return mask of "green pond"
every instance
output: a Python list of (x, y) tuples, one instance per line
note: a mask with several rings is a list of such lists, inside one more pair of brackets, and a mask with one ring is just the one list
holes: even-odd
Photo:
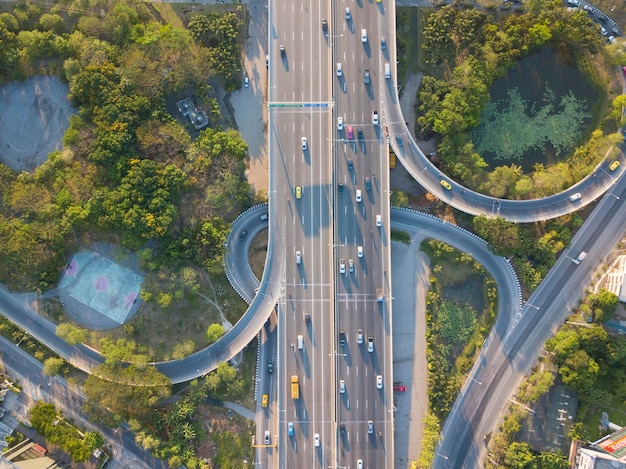
[(535, 163), (540, 163), (548, 166), (566, 158), (579, 143), (591, 119), (593, 107), (600, 95), (584, 73), (574, 66), (557, 49), (547, 48), (523, 59), (510, 69), (505, 77), (496, 81), (490, 91), (490, 102), (482, 113), (479, 125), (471, 131), (476, 149), (492, 169), (498, 166), (514, 164), (522, 167), (525, 172), (530, 171)]

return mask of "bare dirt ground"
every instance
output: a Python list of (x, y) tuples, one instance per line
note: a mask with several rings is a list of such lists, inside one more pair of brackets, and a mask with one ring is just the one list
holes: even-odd
[(62, 137), (69, 124), (69, 118), (75, 112), (67, 98), (69, 88), (56, 77), (44, 76), (36, 76), (21, 82), (11, 82), (0, 89), (0, 161), (16, 171), (32, 171), (47, 160), (49, 152), (62, 149)]

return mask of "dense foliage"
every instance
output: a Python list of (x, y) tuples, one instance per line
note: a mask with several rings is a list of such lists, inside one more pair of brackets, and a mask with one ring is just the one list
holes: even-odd
[[(33, 173), (16, 174), (0, 163), (0, 247), (4, 256), (0, 268), (0, 281), (15, 289), (47, 289), (55, 285), (67, 257), (79, 245), (101, 238), (116, 241), (134, 250), (143, 246), (150, 251), (151, 270), (157, 272), (163, 267), (190, 265), (212, 269), (221, 264), (223, 245), (231, 220), (251, 204), (251, 190), (244, 177), (247, 146), (236, 131), (219, 129), (221, 118), (210, 95), (209, 78), (217, 78), (229, 83), (240, 68), (238, 42), (242, 25), (239, 8), (224, 15), (193, 15), (188, 28), (159, 23), (145, 4), (131, 0), (90, 0), (78, 3), (64, 0), (49, 12), (28, 2), (16, 4), (12, 13), (0, 14), (0, 80), (25, 77), (35, 73), (54, 73), (69, 83), (69, 98), (80, 112), (72, 117), (64, 138), (64, 151), (55, 153)], [(216, 125), (201, 132), (194, 143), (188, 134), (190, 124), (175, 120), (177, 111), (170, 115), (171, 102), (192, 94), (204, 100), (210, 124)]]
[(93, 451), (103, 446), (104, 442), (103, 436), (98, 433), (92, 432), (82, 433), (75, 427), (63, 419), (57, 412), (53, 404), (48, 404), (39, 402), (30, 409), (32, 427), (50, 443), (59, 447), (70, 455), (75, 462), (83, 462), (89, 459)]
[[(513, 100), (513, 107), (500, 113), (492, 113), (492, 123), (483, 118), (483, 125), (475, 130), (476, 143), (469, 132), (481, 122), (481, 112), (488, 114), (489, 87), (517, 61), (544, 47), (561, 47), (569, 50), (576, 60), (585, 62), (587, 56), (600, 50), (603, 41), (595, 25), (584, 10), (567, 11), (559, 0), (530, 0), (524, 3), (525, 13), (508, 15), (498, 23), (491, 14), (449, 5), (436, 10), (427, 17), (423, 35), (423, 54), (426, 62), (442, 70), (443, 77), (425, 76), (418, 94), (420, 104), (417, 125), (423, 135), (437, 135), (438, 155), (446, 172), (469, 186), (497, 197), (539, 197), (557, 192), (577, 181), (602, 159), (610, 155), (607, 150), (622, 137), (594, 135), (594, 141), (582, 146), (566, 164), (559, 164), (547, 169), (540, 165), (535, 168), (532, 176), (524, 175), (516, 165), (499, 167), (489, 173), (479, 151), (498, 150), (500, 157), (518, 156), (528, 149), (548, 142), (560, 149), (572, 149), (576, 141), (573, 129), (581, 124), (580, 104), (571, 96), (557, 103), (548, 103), (534, 112), (534, 117), (518, 118), (529, 107), (520, 100)], [(498, 128), (499, 141), (481, 138), (487, 126)], [(586, 72), (593, 74), (593, 66), (586, 66)], [(616, 122), (622, 118), (614, 113)]]

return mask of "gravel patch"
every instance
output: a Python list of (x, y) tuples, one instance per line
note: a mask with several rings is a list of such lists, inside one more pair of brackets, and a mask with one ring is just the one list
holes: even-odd
[(46, 161), (50, 152), (61, 149), (63, 135), (69, 124), (69, 117), (75, 113), (67, 97), (70, 88), (58, 78), (50, 76), (36, 76), (21, 82), (11, 82), (0, 88), (0, 161), (15, 171), (32, 171)]

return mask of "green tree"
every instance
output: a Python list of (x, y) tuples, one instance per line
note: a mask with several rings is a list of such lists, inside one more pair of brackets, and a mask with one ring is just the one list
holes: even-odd
[(474, 227), (477, 234), (485, 239), (493, 248), (496, 254), (503, 256), (509, 256), (518, 253), (522, 247), (522, 238), (517, 224), (508, 221), (501, 217), (489, 218), (483, 215), (474, 218)]
[(562, 454), (558, 453), (540, 453), (536, 459), (536, 465), (537, 469), (568, 469), (570, 466), (567, 457)]
[(50, 357), (44, 361), (43, 371), (45, 375), (52, 376), (57, 375), (61, 369), (65, 364), (65, 359), (58, 357)]
[(57, 14), (50, 14), (46, 13), (40, 16), (39, 23), (40, 28), (44, 31), (51, 31), (57, 34), (62, 33), (65, 25), (63, 18)]
[(546, 350), (555, 354), (557, 358), (557, 363), (561, 364), (571, 355), (580, 349), (579, 336), (575, 330), (560, 330), (555, 336), (547, 340), (545, 344)]
[(504, 461), (507, 468), (514, 469), (522, 469), (529, 468), (535, 461), (535, 457), (532, 453), (530, 447), (527, 443), (512, 442), (507, 448)]
[(221, 324), (215, 323), (209, 326), (207, 330), (207, 339), (209, 344), (215, 343), (218, 339), (224, 335), (225, 331), (224, 327)]
[(597, 363), (583, 350), (578, 350), (566, 358), (563, 365), (559, 369), (559, 373), (565, 385), (570, 387), (579, 392), (584, 392), (590, 389), (596, 382), (600, 369)]
[(88, 331), (72, 324), (68, 323), (62, 323), (57, 326), (56, 330), (56, 334), (67, 342), (71, 345), (76, 345), (82, 343), (86, 341), (88, 335)]

